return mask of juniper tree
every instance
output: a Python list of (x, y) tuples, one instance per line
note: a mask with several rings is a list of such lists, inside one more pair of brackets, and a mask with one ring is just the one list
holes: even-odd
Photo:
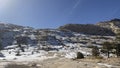
[(92, 56), (96, 56), (95, 57), (99, 56), (100, 52), (99, 54), (99, 48), (97, 46), (93, 46), (92, 51)]
[(116, 49), (116, 53), (117, 57), (120, 57), (120, 44), (117, 44), (115, 48)]
[(107, 53), (108, 59), (109, 57), (110, 51), (113, 49), (112, 44), (109, 42), (104, 42), (103, 45), (103, 50)]
[(2, 39), (1, 38), (2, 34), (0, 32), (0, 50), (4, 49), (2, 47)]
[(0, 52), (3, 48), (2, 47), (2, 43), (0, 41)]
[(16, 39), (18, 46), (22, 51), (23, 53), (24, 51), (24, 47), (21, 45), (23, 44), (27, 45), (28, 41), (27, 43), (27, 37), (17, 36)]
[(117, 32), (115, 41), (116, 42), (115, 47), (117, 57), (119, 57), (120, 55), (120, 30), (118, 30), (118, 34)]

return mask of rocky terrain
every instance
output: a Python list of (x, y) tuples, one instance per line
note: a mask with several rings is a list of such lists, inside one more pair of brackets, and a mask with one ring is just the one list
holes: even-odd
[(114, 36), (115, 35), (114, 32), (113, 32), (109, 29), (95, 25), (91, 24), (68, 24), (64, 26), (62, 26), (58, 29), (63, 30), (67, 30), (75, 32), (83, 33), (84, 34), (95, 35), (108, 36)]
[(58, 28), (61, 30), (66, 30), (70, 31), (77, 32), (85, 34), (94, 35), (100, 35), (107, 36), (111, 36), (115, 35), (118, 31), (120, 27), (120, 19), (113, 19), (109, 21), (105, 21), (94, 24), (67, 24)]
[[(21, 65), (25, 65), (32, 68), (76, 68), (120, 68), (120, 58), (116, 58), (116, 55), (113, 53), (110, 54), (111, 59), (106, 59), (108, 54), (100, 53), (100, 55), (102, 58), (95, 59), (97, 58), (91, 58), (92, 54), (92, 47), (98, 47), (100, 51), (101, 50), (103, 46), (103, 42), (111, 42), (115, 40), (115, 34), (119, 28), (119, 24), (120, 20), (118, 19), (114, 19), (110, 21), (101, 22), (96, 24), (69, 24), (62, 26), (58, 29), (35, 29), (31, 27), (22, 26), (6, 23), (0, 23), (0, 68), (4, 68), (6, 66), (10, 64)], [(77, 57), (77, 53), (79, 52), (83, 55), (84, 59), (76, 59)]]
[(103, 27), (111, 30), (115, 33), (117, 33), (120, 27), (120, 19), (113, 19), (109, 21), (100, 22), (95, 25), (97, 25), (101, 27)]
[[(54, 57), (56, 58), (50, 58), (45, 60), (41, 60), (29, 61), (23, 61), (25, 62), (21, 61), (5, 61), (5, 60), (0, 63), (0, 68), (4, 68), (5, 65), (7, 68), (8, 68), (10, 67), (7, 67), (8, 63), (10, 65), (16, 66), (15, 68), (19, 68), (21, 67), (17, 67), (18, 66), (22, 65), (23, 67), (30, 68), (120, 68), (120, 60), (119, 62), (120, 58), (116, 58), (102, 59), (94, 59), (90, 58), (80, 59), (75, 60), (62, 57), (58, 56)], [(9, 68), (13, 68), (14, 67), (9, 66), (11, 67)]]

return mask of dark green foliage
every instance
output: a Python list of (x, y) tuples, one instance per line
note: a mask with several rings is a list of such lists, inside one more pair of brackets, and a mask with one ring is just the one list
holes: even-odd
[(14, 39), (16, 39), (18, 44), (23, 44), (27, 45), (28, 41), (27, 42), (28, 37), (25, 37), (19, 36)]
[(92, 49), (92, 56), (96, 56), (94, 57), (99, 56), (100, 52), (99, 54), (99, 50), (97, 46), (94, 46)]
[(1, 41), (0, 43), (0, 50), (4, 49), (2, 47)]
[(104, 49), (103, 49), (101, 50), (100, 51), (100, 52), (105, 53), (106, 53), (108, 52)]
[(77, 59), (81, 59), (85, 57), (84, 56), (81, 52), (77, 52)]
[(116, 33), (116, 37), (115, 41), (118, 43), (120, 43), (120, 33), (118, 33), (117, 35)]
[(109, 42), (104, 42), (103, 45), (103, 49), (105, 49), (109, 51), (110, 50), (113, 48), (111, 43)]
[(115, 54), (118, 56), (116, 57), (120, 57), (120, 43), (115, 43), (114, 42), (113, 47), (115, 50)]
[(1, 34), (0, 35), (0, 50), (4, 49), (3, 48), (2, 45)]
[(24, 44), (27, 45), (28, 41), (27, 42), (28, 37), (20, 36), (19, 36), (15, 38), (17, 41), (18, 47), (23, 51), (21, 52), (25, 52), (24, 49), (24, 47), (20, 45)]
[(103, 45), (103, 49), (107, 54), (109, 59), (109, 56), (110, 52), (113, 48), (112, 44), (109, 42), (104, 42)]
[(118, 58), (120, 55), (120, 44), (118, 46), (117, 44), (116, 50), (116, 54)]
[(115, 47), (114, 45), (115, 48), (117, 57), (120, 57), (120, 30), (119, 28), (117, 35), (116, 33), (115, 45), (114, 43)]
[(24, 47), (21, 46), (21, 44), (18, 44), (18, 48), (19, 46), (21, 50), (23, 52), (25, 52)]
[(120, 55), (120, 44), (117, 44), (115, 50), (116, 48), (116, 54), (118, 58)]
[(89, 48), (93, 48), (95, 46), (90, 45), (85, 47)]

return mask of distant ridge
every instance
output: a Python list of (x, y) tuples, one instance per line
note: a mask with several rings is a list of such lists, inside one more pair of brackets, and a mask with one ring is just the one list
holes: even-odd
[(0, 22), (0, 30), (9, 30), (18, 29), (31, 28), (32, 30), (32, 27), (24, 26), (13, 24), (4, 22)]
[(98, 35), (109, 36), (113, 36), (117, 33), (120, 28), (120, 19), (113, 19), (109, 21), (100, 22), (95, 24), (67, 24), (59, 27), (58, 29), (60, 30), (64, 30), (76, 32), (87, 34), (92, 35)]
[[(94, 35), (109, 36), (113, 36), (119, 31), (120, 27), (120, 19), (113, 19), (109, 21), (107, 21), (99, 22), (95, 24), (67, 24), (59, 27), (58, 30), (63, 30), (61, 31), (65, 30), (63, 31), (69, 31), (81, 33), (90, 35)], [(8, 23), (0, 22), (0, 30), (8, 30), (19, 29), (23, 30), (27, 28), (31, 29), (35, 29), (31, 27), (22, 26)], [(43, 30), (45, 30), (44, 28)]]

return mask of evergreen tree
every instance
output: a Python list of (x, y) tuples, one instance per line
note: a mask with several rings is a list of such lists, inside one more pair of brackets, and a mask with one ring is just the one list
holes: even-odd
[(109, 42), (104, 42), (103, 45), (103, 49), (106, 53), (107, 51), (107, 55), (109, 59), (110, 50), (111, 51), (113, 49), (112, 44)]
[(0, 50), (4, 49), (3, 48), (2, 45), (2, 41), (1, 36), (2, 36), (0, 32)]
[(120, 55), (120, 30), (118, 30), (118, 34), (117, 32), (115, 41), (116, 42), (115, 47), (117, 57), (119, 57)]
[(99, 56), (100, 52), (99, 54), (99, 50), (97, 46), (93, 46), (92, 51), (92, 56), (96, 56), (95, 57)]
[(120, 57), (120, 44), (117, 44), (115, 50), (116, 48), (116, 53), (117, 57)]
[(2, 47), (2, 43), (0, 41), (0, 50), (4, 49)]
[(16, 38), (16, 39), (18, 46), (21, 50), (23, 52), (25, 52), (24, 47), (20, 45), (24, 44), (27, 45), (27, 37), (19, 36), (17, 37)]

